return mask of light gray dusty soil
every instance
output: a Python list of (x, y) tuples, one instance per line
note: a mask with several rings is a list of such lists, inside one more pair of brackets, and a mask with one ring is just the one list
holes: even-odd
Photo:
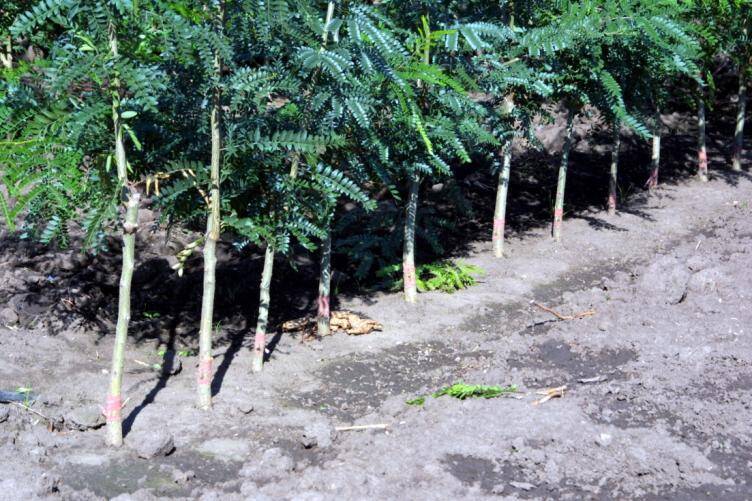
[[(220, 373), (214, 411), (205, 414), (193, 408), (195, 357), (182, 357), (183, 371), (166, 378), (141, 370), (155, 349), (147, 343), (130, 346), (124, 390), (129, 402), (124, 411), (132, 428), (121, 451), (103, 448), (103, 429), (76, 431), (68, 429), (75, 410), (78, 421), (95, 420), (107, 378), (111, 338), (74, 326), (53, 336), (43, 329), (0, 329), (0, 382), (6, 387), (29, 386), (43, 395), (33, 408), (47, 416), (64, 418), (64, 431), (49, 432), (39, 417), (15, 406), (0, 427), (0, 499), (60, 498), (74, 499), (179, 497), (209, 499), (752, 499), (752, 180), (744, 175), (718, 178), (705, 185), (690, 180), (641, 197), (613, 218), (601, 213), (582, 214), (566, 221), (563, 244), (553, 244), (543, 229), (510, 242), (508, 259), (495, 260), (484, 242), (466, 259), (488, 271), (479, 285), (453, 295), (423, 294), (417, 307), (404, 304), (399, 295), (385, 294), (344, 300), (342, 306), (381, 321), (385, 331), (357, 338), (340, 335), (309, 343), (282, 336), (262, 376), (250, 374), (249, 335), (242, 346), (222, 346), (215, 351)], [(405, 401), (460, 380), (475, 384), (518, 385), (515, 397), (468, 401), (428, 397), (424, 406), (407, 406)], [(173, 435), (176, 452), (166, 457), (140, 460), (134, 451), (157, 430)], [(534, 406), (537, 389), (567, 385), (565, 396)], [(563, 321), (530, 304), (533, 300), (567, 315), (594, 310), (592, 317)], [(334, 432), (334, 426), (388, 424), (387, 430)], [(8, 270), (2, 288), (15, 279)]]

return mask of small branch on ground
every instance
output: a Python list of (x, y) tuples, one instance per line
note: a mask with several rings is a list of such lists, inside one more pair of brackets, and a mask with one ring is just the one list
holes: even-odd
[(532, 304), (540, 309), (549, 313), (553, 315), (558, 319), (564, 321), (572, 320), (590, 317), (595, 315), (596, 311), (591, 309), (583, 312), (578, 313), (574, 315), (564, 315), (556, 311), (537, 302), (533, 301)]
[(558, 387), (542, 390), (537, 392), (538, 395), (543, 395), (543, 397), (533, 402), (533, 405), (539, 405), (544, 403), (553, 398), (559, 398), (563, 397), (567, 389), (566, 385)]
[(359, 431), (373, 429), (379, 429), (384, 430), (388, 428), (388, 424), (372, 424), (370, 425), (361, 425), (351, 426), (335, 427), (335, 431)]

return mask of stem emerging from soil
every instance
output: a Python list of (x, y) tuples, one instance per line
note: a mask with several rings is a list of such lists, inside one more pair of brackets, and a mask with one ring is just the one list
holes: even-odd
[(620, 150), (621, 141), (620, 136), (620, 129), (621, 125), (618, 119), (613, 125), (613, 145), (611, 159), (609, 182), (609, 192), (607, 208), (608, 208), (608, 213), (612, 215), (616, 213), (616, 211), (618, 200), (617, 190), (618, 186), (618, 170)]
[(404, 293), (405, 301), (409, 303), (417, 303), (417, 289), (415, 259), (415, 237), (416, 217), (418, 202), (419, 185), (420, 183), (418, 174), (412, 174), (410, 179), (409, 190), (409, 197), (406, 212), (406, 218), (404, 230), (403, 265), (403, 273)]
[(645, 187), (651, 190), (657, 187), (658, 185), (660, 162), (661, 146), (661, 119), (660, 108), (656, 108), (654, 123), (654, 129), (652, 139), (651, 173)]
[[(269, 242), (266, 247), (260, 290), (260, 295), (259, 310), (255, 335), (253, 356), (252, 357), (252, 372), (258, 373), (263, 369), (270, 302), (270, 291), (275, 253), (274, 246)], [(297, 178), (300, 159), (299, 153), (293, 153), (291, 161), (290, 178), (294, 180)]]
[(503, 257), (504, 247), (504, 236), (506, 212), (508, 190), (509, 184), (512, 154), (511, 141), (504, 145), (502, 152), (503, 161), (502, 168), (499, 174), (496, 201), (494, 215), (492, 239), (495, 256), (499, 258)]
[[(107, 427), (106, 441), (110, 445), (117, 447), (123, 444), (122, 423), (122, 400), (121, 396), (125, 349), (131, 312), (131, 287), (133, 272), (135, 265), (135, 243), (138, 226), (138, 213), (140, 201), (140, 195), (135, 189), (128, 186), (127, 158), (123, 138), (123, 126), (120, 115), (120, 81), (116, 74), (112, 82), (112, 108), (113, 130), (115, 142), (115, 160), (119, 186), (123, 191), (125, 206), (125, 214), (123, 226), (122, 266), (119, 287), (119, 298), (118, 311), (110, 377), (110, 384), (104, 409)], [(118, 41), (114, 25), (109, 25), (109, 45), (113, 58), (118, 59)]]
[[(212, 404), (211, 385), (213, 366), (212, 347), (213, 319), (216, 283), (216, 249), (219, 238), (221, 224), (220, 217), (220, 188), (221, 152), (221, 106), (219, 89), (215, 89), (213, 99), (210, 122), (211, 132), (211, 157), (210, 176), (211, 182), (209, 215), (207, 219), (206, 239), (204, 246), (204, 263), (203, 292), (199, 336), (199, 347), (197, 381), (197, 407), (204, 410), (210, 409)], [(219, 73), (220, 67), (219, 55), (215, 55), (215, 68)]]
[(732, 171), (742, 171), (741, 163), (743, 152), (743, 141), (745, 122), (747, 95), (746, 68), (740, 68), (739, 85), (739, 97), (736, 124), (732, 165)]
[(704, 93), (698, 98), (698, 111), (697, 115), (698, 125), (698, 176), (701, 181), (706, 182), (708, 181), (708, 159), (706, 143), (706, 111), (705, 98)]
[(322, 243), (320, 267), (320, 275), (318, 303), (318, 314), (317, 318), (318, 332), (319, 336), (326, 336), (330, 334), (330, 295), (331, 273), (331, 227), (328, 227), (327, 235)]
[(571, 108), (568, 112), (565, 134), (565, 139), (559, 171), (556, 198), (554, 212), (553, 232), (552, 232), (554, 240), (558, 242), (561, 238), (564, 208), (564, 202), (568, 162), (570, 152), (572, 144), (572, 137), (575, 112)]
[(272, 276), (275, 253), (274, 249), (272, 245), (267, 245), (265, 253), (264, 263), (260, 288), (260, 296), (259, 311), (255, 335), (254, 349), (252, 363), (252, 372), (261, 372), (263, 367), (266, 341), (266, 335), (268, 323), (268, 318), (270, 302), (270, 288)]

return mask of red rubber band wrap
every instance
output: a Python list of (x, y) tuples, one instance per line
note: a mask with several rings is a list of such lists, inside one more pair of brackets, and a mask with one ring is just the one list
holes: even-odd
[(211, 384), (211, 382), (213, 371), (213, 359), (214, 358), (210, 357), (203, 360), (199, 361), (197, 379), (199, 385), (207, 385)]
[(108, 395), (106, 398), (106, 402), (105, 406), (103, 410), (103, 414), (107, 422), (118, 422), (122, 421), (121, 412), (123, 406), (121, 398), (119, 395)]
[(416, 271), (414, 266), (409, 264), (403, 263), (403, 269), (404, 283), (406, 288), (410, 289), (416, 287)]
[(564, 213), (563, 209), (555, 209), (554, 214), (554, 218), (558, 220), (562, 220), (563, 218), (563, 213)]
[(318, 316), (321, 317), (326, 317), (326, 318), (330, 317), (330, 297), (322, 295), (318, 299)]

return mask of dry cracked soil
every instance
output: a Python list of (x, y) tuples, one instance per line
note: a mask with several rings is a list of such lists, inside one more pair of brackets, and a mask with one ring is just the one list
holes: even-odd
[[(280, 336), (262, 375), (250, 374), (250, 334), (240, 326), (226, 325), (216, 347), (215, 408), (206, 413), (193, 408), (196, 356), (173, 340), (166, 353), (164, 337), (134, 337), (128, 347), (124, 388), (126, 444), (120, 451), (104, 448), (99, 405), (103, 399), (112, 341), (105, 316), (62, 322), (55, 318), (86, 292), (86, 284), (69, 284), (64, 277), (95, 265), (71, 254), (58, 264), (12, 243), (3, 246), (0, 289), (4, 326), (0, 332), (0, 389), (31, 388), (38, 396), (30, 407), (0, 404), (0, 499), (304, 499), (752, 499), (752, 181), (748, 175), (719, 175), (707, 185), (692, 180), (662, 187), (655, 193), (638, 195), (615, 217), (594, 211), (577, 214), (566, 222), (564, 242), (553, 244), (542, 227), (510, 241), (507, 259), (494, 260), (486, 243), (475, 243), (465, 260), (487, 270), (478, 286), (450, 295), (423, 293), (417, 306), (404, 305), (399, 295), (380, 293), (342, 298), (340, 306), (383, 322), (385, 331), (357, 337), (341, 334), (305, 344), (293, 336)], [(432, 398), (431, 393), (456, 381), (490, 385), (516, 385), (518, 392), (493, 399)], [(566, 386), (564, 395), (533, 406), (541, 389)], [(136, 333), (159, 323), (155, 315), (141, 314), (132, 325)], [(562, 321), (532, 302), (571, 316), (592, 310), (593, 315)], [(386, 428), (336, 432), (335, 427), (379, 424)], [(93, 275), (85, 280), (106, 282), (114, 294), (114, 280)], [(426, 395), (424, 405), (408, 405), (405, 401)], [(52, 287), (63, 291), (56, 297), (45, 293)], [(164, 365), (161, 371), (149, 367), (156, 360)]]

